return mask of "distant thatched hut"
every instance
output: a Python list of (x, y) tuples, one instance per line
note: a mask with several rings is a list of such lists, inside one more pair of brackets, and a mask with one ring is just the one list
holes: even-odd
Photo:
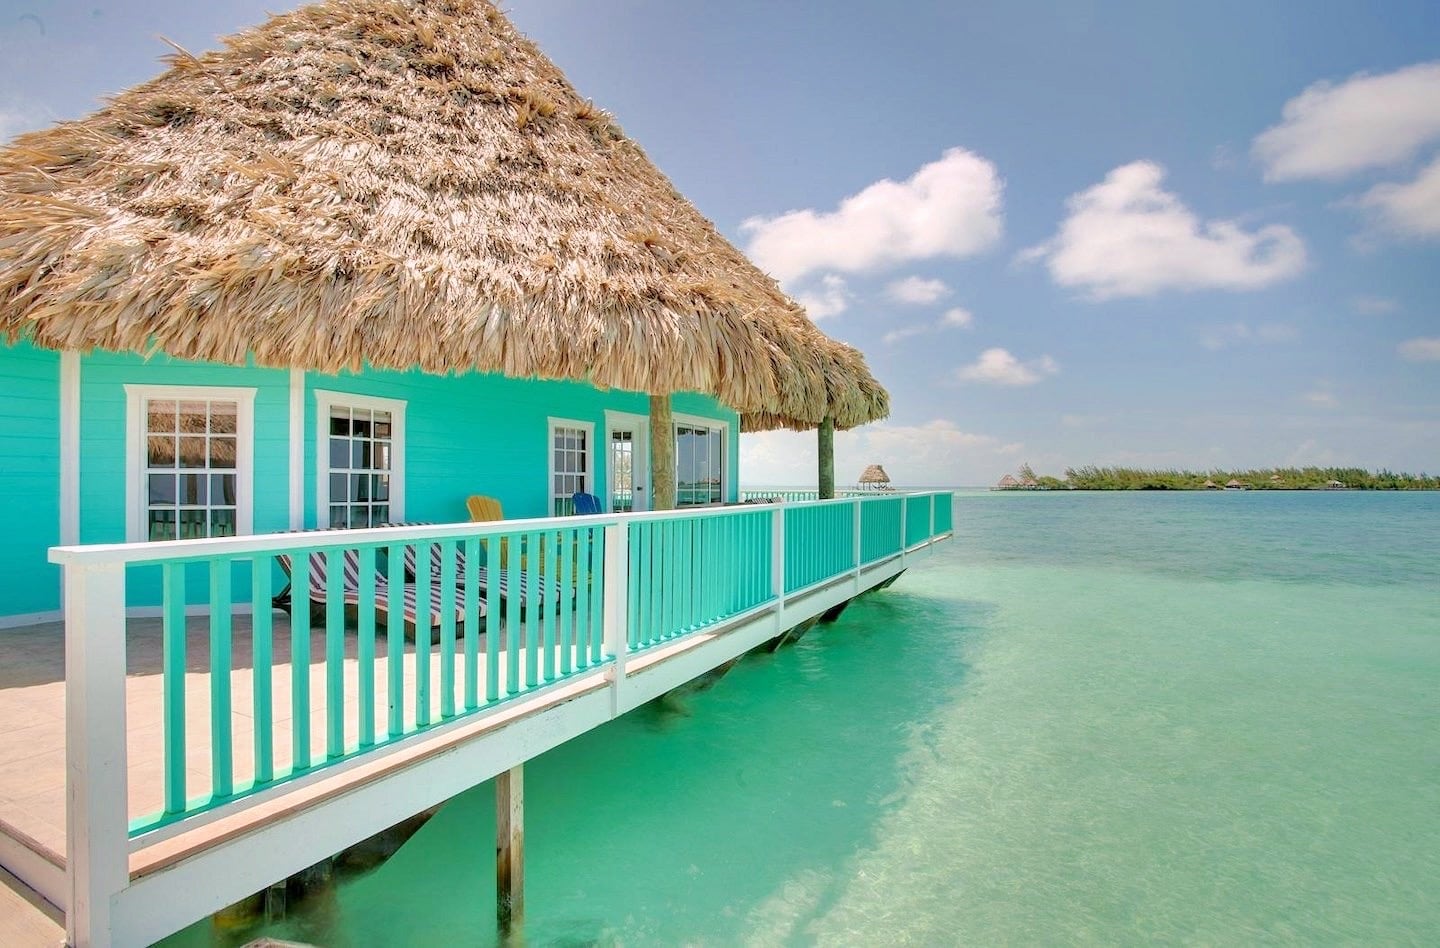
[(1222, 489), (1220, 485), (1216, 483), (1213, 479), (1207, 478), (1202, 486), (1206, 490), (1217, 490)]
[(1007, 473), (999, 481), (997, 485), (997, 489), (1008, 490), (1016, 489), (1021, 486), (1019, 480), (1012, 475)]
[(1248, 485), (1236, 479), (1233, 478), (1226, 482), (1225, 487), (1226, 490), (1248, 490)]
[(858, 483), (861, 490), (890, 490), (890, 478), (881, 464), (870, 464), (861, 474)]

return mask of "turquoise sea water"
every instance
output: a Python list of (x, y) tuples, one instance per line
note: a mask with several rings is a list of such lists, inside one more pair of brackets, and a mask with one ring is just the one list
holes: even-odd
[[(527, 944), (536, 945), (1259, 943), (1440, 945), (1440, 494), (1258, 493), (1211, 494), (962, 494), (956, 498), (956, 539), (889, 589), (865, 598), (791, 649), (748, 659), (712, 688), (636, 712), (527, 765)], [(487, 784), (454, 800), (386, 865), (339, 887), (265, 933), (332, 946), (494, 944), (493, 791)], [(176, 941), (207, 944), (215, 936), (206, 922)]]

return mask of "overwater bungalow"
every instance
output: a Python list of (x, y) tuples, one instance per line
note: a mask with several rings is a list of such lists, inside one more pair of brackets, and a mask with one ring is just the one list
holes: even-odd
[[(13, 513), (0, 541), (7, 573), (0, 613), (0, 736), (29, 761), (22, 785), (0, 785), (0, 863), (64, 911), (72, 945), (146, 944), (494, 776), (514, 801), (522, 762), (890, 581), (951, 530), (948, 493), (734, 507), (739, 432), (781, 427), (820, 431), (823, 486), (832, 433), (886, 416), (889, 398), (856, 350), (830, 340), (680, 194), (608, 115), (594, 106), (487, 0), (439, 3), (327, 0), (271, 19), (205, 55), (175, 54), (163, 75), (114, 97), (95, 115), (22, 136), (0, 150), (0, 357), (6, 461), (0, 479)], [(518, 890), (499, 896), (501, 919), (520, 914)]]
[(880, 463), (868, 465), (858, 478), (858, 490), (883, 491), (892, 490), (890, 477)]
[(1006, 473), (997, 484), (997, 489), (1009, 490), (1013, 489), (1017, 489), (1021, 486), (1019, 481), (1014, 475)]

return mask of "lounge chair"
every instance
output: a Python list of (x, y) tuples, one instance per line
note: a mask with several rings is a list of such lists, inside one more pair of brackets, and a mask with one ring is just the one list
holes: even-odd
[[(397, 606), (402, 610), (405, 633), (413, 637), (417, 626), (417, 585), (412, 582), (403, 583), (397, 599), (395, 590), (378, 570), (375, 577), (375, 607), (377, 628), (387, 628), (390, 614)], [(309, 555), (308, 596), (312, 620), (323, 621), (329, 596), (327, 553), (318, 551)], [(358, 551), (350, 549), (341, 550), (343, 576), (340, 590), (346, 615), (352, 623), (358, 621), (358, 609), (360, 601), (361, 574)], [(432, 588), (428, 626), (437, 633), (443, 623), (444, 613), (440, 605), (438, 588)], [(464, 613), (462, 587), (458, 583), (455, 611), (457, 632), (463, 629)], [(277, 557), (282, 569), (293, 581), (292, 560), (289, 555), (282, 554)], [(480, 614), (484, 616), (486, 609), (483, 599), (479, 604)], [(407, 558), (411, 553), (412, 547), (406, 547)], [(288, 601), (281, 606), (289, 611)]]
[[(529, 601), (530, 583), (537, 583), (537, 593), (542, 602), (559, 604), (561, 594), (559, 585), (548, 580), (542, 575), (523, 570), (510, 570), (503, 566), (493, 570), (487, 565), (477, 565), (472, 569), (467, 561), (463, 547), (457, 542), (456, 552), (456, 587), (463, 588), (473, 583), (481, 594), (483, 607), (483, 595), (489, 587), (493, 578), (496, 586), (495, 593), (501, 599), (502, 610), (510, 596), (511, 588), (515, 589), (522, 609)], [(418, 560), (419, 543), (404, 546), (404, 565), (407, 577), (413, 582), (421, 575)], [(428, 559), (431, 574), (438, 583), (441, 577), (443, 566), (440, 544), (432, 542)], [(385, 526), (430, 526), (427, 522), (386, 523)], [(502, 558), (506, 549), (507, 539), (500, 539)]]
[(574, 514), (579, 515), (591, 515), (603, 513), (602, 507), (599, 497), (593, 494), (582, 492), (578, 492), (573, 495)]

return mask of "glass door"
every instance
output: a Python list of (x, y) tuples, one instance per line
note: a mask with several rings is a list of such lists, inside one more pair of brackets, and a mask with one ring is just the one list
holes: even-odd
[(646, 490), (648, 477), (647, 434), (647, 421), (639, 416), (617, 418), (612, 415), (607, 434), (607, 476), (610, 512), (623, 513), (648, 510), (648, 495)]

